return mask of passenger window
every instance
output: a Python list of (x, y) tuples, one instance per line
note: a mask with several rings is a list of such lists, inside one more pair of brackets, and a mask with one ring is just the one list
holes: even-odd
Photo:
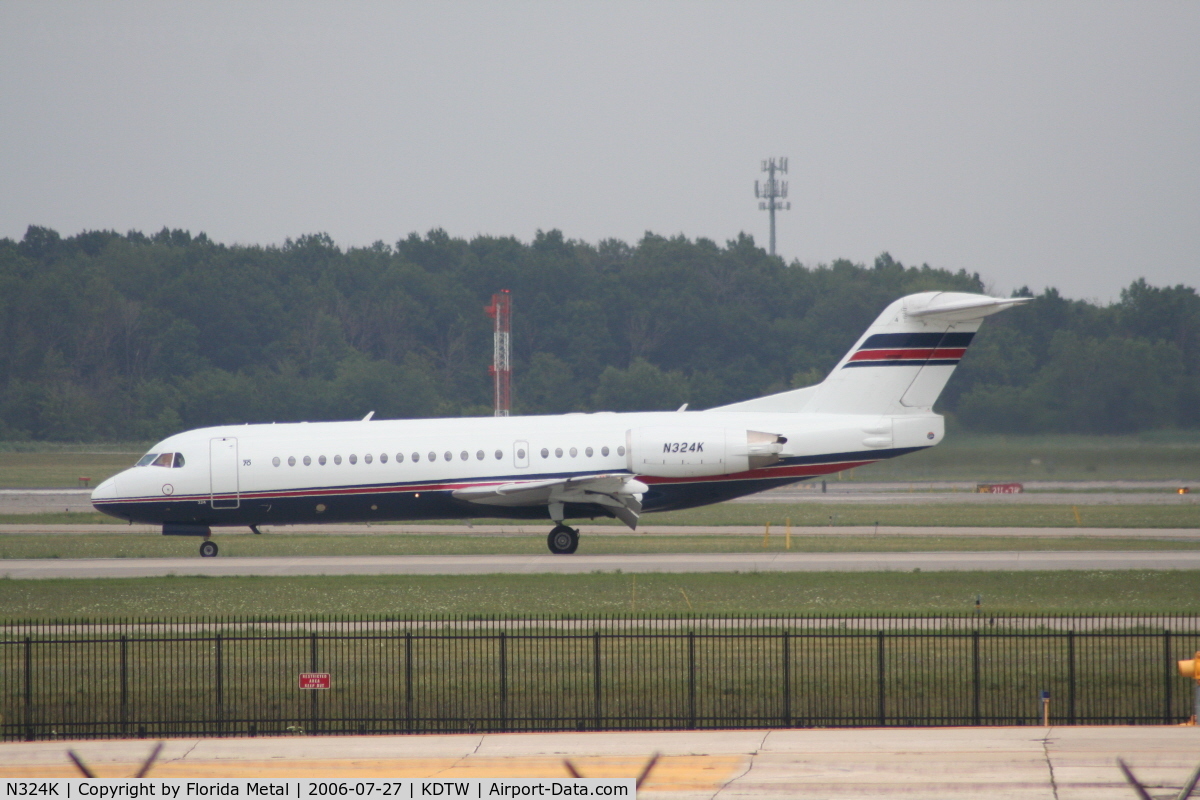
[(280, 466), (281, 462), (280, 458), (275, 456), (272, 460), (273, 466), (278, 467)]
[(589, 458), (593, 456), (593, 452), (594, 452), (592, 447), (587, 447), (585, 450), (585, 455)]
[(625, 454), (625, 450), (624, 446), (619, 446), (617, 452), (618, 456), (624, 456)]
[(310, 456), (305, 455), (303, 458), (303, 463), (306, 467), (307, 466), (311, 465), (311, 460)]
[(335, 465), (340, 465), (342, 461), (342, 459), (340, 455), (335, 455), (334, 459), (333, 460)]
[(444, 454), (444, 459), (448, 462), (452, 460), (452, 456), (451, 452), (447, 451)]
[(549, 453), (548, 449), (544, 448), (543, 447), (540, 453), (542, 458), (545, 459), (549, 457)]
[(323, 455), (321, 455), (318, 459), (318, 464), (324, 466), (327, 462), (327, 458)]
[[(503, 452), (499, 449), (495, 451), (495, 457), (498, 461), (499, 460), (503, 458)], [(522, 456), (520, 457), (523, 457), (523, 453)]]
[(556, 448), (555, 451), (555, 455), (557, 458), (561, 458), (563, 456), (563, 452), (561, 448)]
[(289, 456), (288, 461), (288, 465), (292, 467), (294, 467), (296, 463), (296, 460), (294, 456)]
[(484, 451), (480, 450), (476, 453), (477, 460), (483, 460), (485, 456), (485, 455)]
[(153, 463), (158, 456), (158, 454), (154, 453), (149, 453), (144, 456), (137, 462), (135, 466), (147, 466)]
[(573, 447), (569, 449), (569, 454), (572, 458), (577, 457), (578, 453), (578, 449)]
[[(388, 463), (388, 454), (384, 453), (380, 455), (380, 462), (384, 464)], [(370, 455), (367, 456), (368, 463), (370, 463)], [(397, 461), (402, 461), (402, 457), (398, 457)]]
[(431, 462), (435, 462), (437, 457), (436, 453), (432, 452), (428, 453), (428, 458)]
[(461, 451), (460, 455), (460, 459), (464, 461), (468, 460), (469, 456), (468, 452), (464, 450), (465, 451)]
[(603, 446), (601, 450), (601, 455), (606, 457), (609, 455), (610, 451), (608, 447), (607, 446)]
[[(348, 462), (352, 465), (356, 464), (358, 460), (356, 454), (351, 454), (348, 458)], [(369, 462), (370, 457), (369, 455), (366, 457)]]
[[(419, 462), (420, 458), (420, 457), (419, 453), (414, 452), (412, 455), (412, 461), (415, 462)], [(399, 454), (398, 457), (399, 459)]]
[(181, 468), (185, 465), (185, 461), (184, 457), (182, 453), (175, 453), (174, 468)]

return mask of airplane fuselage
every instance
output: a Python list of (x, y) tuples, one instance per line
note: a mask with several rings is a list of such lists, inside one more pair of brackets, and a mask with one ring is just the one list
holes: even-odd
[[(138, 523), (218, 526), (481, 518), (548, 519), (547, 506), (478, 504), (453, 495), (466, 488), (604, 474), (635, 476), (649, 487), (640, 501), (645, 512), (702, 506), (934, 446), (942, 437), (942, 417), (932, 414), (903, 417), (898, 425), (878, 415), (784, 414), (709, 412), (596, 413), (552, 416), (239, 425), (200, 429), (173, 435), (153, 447), (152, 454), (180, 454), (169, 466), (150, 464), (129, 469), (100, 484), (92, 498), (95, 506), (105, 513)], [(699, 462), (718, 449), (720, 431), (765, 431), (787, 440), (770, 465), (721, 474)], [(566, 502), (565, 516), (573, 518), (609, 516), (602, 505)], [(659, 434), (646, 454), (645, 438), (635, 432)]]
[(707, 411), (572, 414), (551, 416), (343, 422), (229, 426), (193, 430), (164, 439), (134, 467), (102, 483), (91, 497), (97, 510), (131, 521), (163, 525), (163, 534), (204, 536), (201, 555), (216, 556), (217, 546), (207, 540), (213, 527), (314, 523), (490, 518), (548, 519), (556, 523), (546, 542), (553, 553), (575, 553), (579, 534), (563, 520), (612, 516), (635, 529), (642, 513), (686, 508), (718, 502), (927, 448), (942, 441), (944, 420), (931, 409), (985, 317), (1025, 300), (959, 293), (927, 292), (901, 298), (888, 306), (821, 384), (747, 400)]

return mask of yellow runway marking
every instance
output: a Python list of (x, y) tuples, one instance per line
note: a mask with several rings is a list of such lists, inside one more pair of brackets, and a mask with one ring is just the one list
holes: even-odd
[[(507, 757), (314, 760), (275, 759), (263, 761), (166, 761), (153, 765), (149, 778), (182, 778), (339, 779), (570, 778), (561, 757), (539, 756)], [(661, 756), (642, 788), (649, 791), (700, 791), (715, 790), (746, 769), (750, 757), (741, 755), (697, 756)], [(599, 757), (567, 756), (584, 778), (637, 778), (650, 757), (646, 756)], [(29, 778), (76, 778), (81, 776), (64, 754), (64, 764), (56, 765), (0, 767), (0, 779)], [(124, 778), (136, 773), (141, 763), (109, 763), (89, 765), (95, 775), (102, 778)]]

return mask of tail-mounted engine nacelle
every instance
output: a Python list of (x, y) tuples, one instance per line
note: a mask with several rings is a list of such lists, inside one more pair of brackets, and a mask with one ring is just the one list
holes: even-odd
[(627, 468), (635, 474), (662, 477), (694, 477), (732, 474), (765, 467), (777, 462), (786, 438), (776, 434), (755, 431), (721, 428), (650, 427), (627, 430)]

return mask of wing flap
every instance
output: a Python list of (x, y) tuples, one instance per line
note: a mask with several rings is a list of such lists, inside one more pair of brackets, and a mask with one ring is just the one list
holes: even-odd
[(598, 474), (558, 479), (512, 482), (504, 484), (462, 488), (451, 493), (455, 498), (478, 504), (509, 507), (547, 505), (552, 513), (567, 503), (599, 505), (611, 510), (613, 515), (635, 530), (642, 507), (641, 499), (648, 486), (632, 476), (620, 474)]

